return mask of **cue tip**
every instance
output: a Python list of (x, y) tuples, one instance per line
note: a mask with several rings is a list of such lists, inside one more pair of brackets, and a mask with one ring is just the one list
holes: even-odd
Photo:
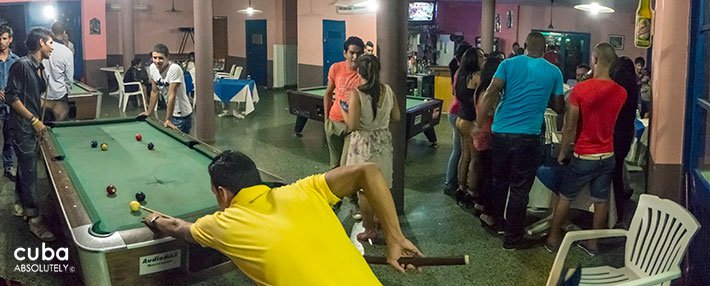
[(467, 265), (471, 262), (470, 261), (469, 255), (465, 255), (464, 257), (465, 263), (465, 265)]

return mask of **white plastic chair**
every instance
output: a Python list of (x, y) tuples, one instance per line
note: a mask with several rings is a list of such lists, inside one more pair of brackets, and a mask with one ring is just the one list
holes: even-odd
[(624, 267), (616, 268), (609, 266), (604, 266), (582, 269), (581, 285), (669, 285), (672, 280), (681, 276), (680, 264), (692, 238), (700, 226), (698, 222), (688, 210), (670, 200), (660, 198), (656, 196), (644, 194), (640, 196), (639, 203), (628, 231), (617, 229), (575, 231), (567, 233), (564, 238), (557, 254), (547, 282), (548, 286), (556, 285), (561, 274), (566, 256), (573, 242), (595, 238), (626, 237)]
[(215, 74), (215, 78), (232, 77), (234, 77), (233, 76), (235, 72), (237, 67), (236, 65), (232, 65), (232, 66), (229, 72), (216, 72)]
[(557, 119), (558, 115), (553, 109), (547, 108), (544, 115), (544, 120), (546, 128), (545, 135), (545, 144), (560, 144), (560, 136), (558, 132), (557, 123)]
[[(120, 72), (116, 71), (114, 74), (118, 83), (119, 87), (119, 108), (124, 112), (126, 111), (127, 103), (130, 96), (140, 95), (143, 102), (143, 108), (145, 112), (147, 110), (146, 103), (146, 99), (142, 84), (138, 82), (134, 82), (124, 83), (123, 81), (123, 77)], [(126, 92), (126, 86), (134, 86), (134, 85), (138, 87), (138, 90), (133, 92)]]

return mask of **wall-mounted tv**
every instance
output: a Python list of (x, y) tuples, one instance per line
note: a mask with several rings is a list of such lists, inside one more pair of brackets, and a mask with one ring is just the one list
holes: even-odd
[(410, 1), (409, 4), (408, 20), (410, 24), (433, 24), (435, 20), (436, 14), (436, 1)]

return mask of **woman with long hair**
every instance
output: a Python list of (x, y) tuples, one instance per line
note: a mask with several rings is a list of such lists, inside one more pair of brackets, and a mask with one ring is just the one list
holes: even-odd
[[(474, 148), (478, 154), (478, 163), (480, 172), (478, 177), (479, 179), (476, 183), (476, 189), (478, 190), (480, 206), (476, 209), (483, 209), (480, 218), (482, 226), (487, 227), (491, 227), (495, 224), (495, 220), (491, 213), (492, 208), (491, 201), (491, 193), (493, 170), (492, 137), (491, 125), (492, 127), (492, 115), (491, 120), (480, 126), (478, 136), (474, 136)], [(476, 90), (475, 97), (477, 115), (485, 113), (493, 114), (494, 110), (482, 110), (480, 107), (480, 98), (492, 81), (495, 73), (503, 58), (489, 56), (483, 66), (481, 73), (481, 81), (479, 86)]]
[(461, 149), (460, 131), (456, 127), (456, 123), (460, 106), (460, 102), (455, 97), (455, 82), (457, 78), (456, 75), (465, 51), (471, 47), (469, 44), (465, 43), (459, 46), (454, 57), (449, 65), (451, 78), (452, 78), (451, 85), (452, 88), (453, 102), (449, 108), (448, 119), (452, 129), (452, 150), (447, 165), (445, 183), (445, 193), (452, 194), (458, 187), (458, 164), (460, 159)]
[(461, 64), (456, 76), (455, 89), (456, 98), (460, 101), (460, 107), (456, 125), (461, 135), (461, 154), (458, 167), (458, 181), (459, 185), (456, 194), (457, 203), (461, 202), (468, 207), (472, 207), (477, 196), (475, 192), (474, 184), (477, 179), (476, 176), (475, 163), (476, 155), (474, 154), (472, 132), (476, 116), (476, 112), (474, 104), (475, 98), (475, 91), (478, 87), (480, 83), (480, 67), (485, 59), (483, 51), (478, 48), (469, 48), (464, 54)]
[[(349, 106), (343, 106), (344, 118), (349, 130), (352, 130), (347, 157), (347, 165), (369, 162), (377, 164), (381, 170), (390, 188), (392, 184), (392, 138), (389, 128), (390, 121), (397, 122), (401, 119), (396, 97), (390, 86), (380, 82), (380, 61), (375, 55), (364, 55), (357, 58), (357, 71), (362, 83), (357, 89), (352, 91), (349, 97)], [(361, 241), (377, 238), (377, 226), (373, 211), (365, 196), (359, 196), (359, 204), (365, 231), (357, 235), (357, 239)]]
[(624, 173), (625, 159), (628, 154), (635, 135), (635, 125), (637, 105), (639, 98), (639, 89), (635, 72), (635, 66), (633, 61), (627, 57), (619, 57), (610, 70), (610, 75), (612, 79), (626, 90), (627, 94), (626, 100), (617, 118), (614, 129), (613, 138), (614, 157), (616, 161), (612, 180), (616, 206), (619, 222), (623, 222), (625, 207), (633, 192), (624, 186)]

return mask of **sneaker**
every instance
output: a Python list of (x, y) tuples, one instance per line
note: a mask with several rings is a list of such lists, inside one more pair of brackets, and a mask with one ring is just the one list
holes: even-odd
[(4, 175), (10, 179), (10, 180), (15, 181), (16, 179), (16, 172), (15, 168), (11, 167), (7, 167), (9, 168), (5, 168)]
[(29, 219), (29, 223), (30, 231), (38, 238), (43, 241), (48, 242), (53, 241), (57, 238), (50, 231), (46, 225), (40, 217), (37, 217)]
[(18, 203), (15, 203), (14, 206), (13, 211), (13, 215), (17, 217), (23, 217), (24, 215), (24, 209), (22, 205)]
[(534, 247), (537, 243), (537, 241), (530, 240), (526, 239), (522, 239), (513, 243), (506, 241), (504, 241), (503, 245), (503, 249), (507, 251), (512, 251), (517, 250), (528, 249)]
[(589, 245), (585, 242), (579, 242), (575, 244), (577, 245), (576, 246), (581, 249), (590, 256), (594, 257), (597, 254), (598, 250), (599, 249), (593, 249), (589, 247)]

